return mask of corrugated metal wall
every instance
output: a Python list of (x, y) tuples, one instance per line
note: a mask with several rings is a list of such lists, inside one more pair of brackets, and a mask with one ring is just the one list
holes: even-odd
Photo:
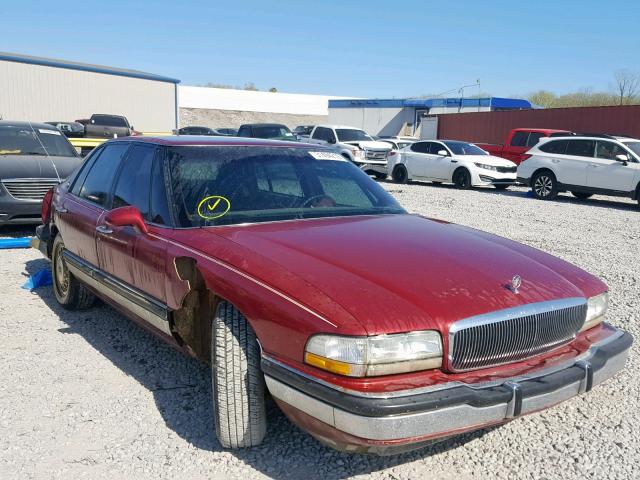
[(172, 83), (61, 68), (6, 61), (0, 61), (0, 114), (4, 120), (53, 121), (71, 121), (82, 118), (87, 118), (94, 113), (102, 113), (124, 115), (138, 131), (168, 131), (176, 127), (176, 86)]
[(486, 143), (503, 143), (509, 131), (514, 128), (544, 128), (561, 129), (584, 133), (603, 133), (622, 134), (640, 138), (640, 105), (627, 106), (591, 107), (503, 111), (439, 115), (438, 137), (442, 139), (455, 139), (473, 142)]

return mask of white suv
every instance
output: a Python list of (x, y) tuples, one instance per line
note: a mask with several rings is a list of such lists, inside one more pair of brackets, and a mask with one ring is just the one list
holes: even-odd
[(579, 199), (586, 199), (594, 194), (598, 194), (629, 197), (640, 201), (640, 140), (631, 138), (602, 135), (579, 135), (544, 139), (526, 153), (531, 156), (518, 166), (517, 173), (518, 181), (531, 187), (535, 197), (541, 199), (554, 199), (559, 192), (569, 191)]

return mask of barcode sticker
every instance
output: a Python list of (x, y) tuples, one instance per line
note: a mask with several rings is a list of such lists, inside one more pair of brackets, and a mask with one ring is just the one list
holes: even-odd
[(307, 152), (314, 158), (320, 160), (337, 160), (346, 161), (346, 159), (339, 154), (332, 152), (319, 151), (317, 152)]

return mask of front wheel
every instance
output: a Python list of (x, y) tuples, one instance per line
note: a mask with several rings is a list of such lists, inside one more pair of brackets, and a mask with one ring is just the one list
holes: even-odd
[(551, 200), (557, 197), (558, 189), (557, 181), (554, 174), (549, 171), (542, 171), (535, 174), (531, 183), (534, 196), (539, 199), (546, 200)]
[(232, 305), (224, 301), (218, 305), (212, 325), (211, 346), (211, 368), (213, 392), (214, 423), (218, 440), (224, 448), (240, 448), (256, 446), (261, 443), (266, 433), (265, 383), (260, 367), (260, 350), (255, 333), (244, 316)]
[(582, 192), (578, 192), (572, 191), (572, 195), (581, 200), (584, 200), (589, 198), (594, 194)]
[(86, 309), (92, 306), (95, 300), (93, 293), (89, 291), (87, 287), (78, 281), (69, 270), (63, 255), (64, 247), (64, 243), (59, 233), (54, 240), (52, 250), (52, 265), (53, 289), (57, 302), (64, 308), (70, 310), (81, 310)]
[(397, 165), (394, 169), (392, 174), (392, 178), (394, 182), (402, 184), (406, 184), (408, 181), (408, 173), (406, 167), (403, 165)]
[(453, 180), (454, 185), (459, 189), (467, 189), (471, 188), (471, 176), (469, 171), (463, 168), (461, 168), (454, 173)]

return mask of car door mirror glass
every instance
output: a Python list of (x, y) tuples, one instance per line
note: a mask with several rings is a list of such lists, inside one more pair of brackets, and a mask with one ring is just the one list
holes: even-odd
[(145, 223), (141, 213), (136, 207), (130, 206), (126, 206), (110, 210), (105, 217), (105, 222), (110, 225), (122, 227), (129, 226), (133, 227), (142, 233), (147, 233), (148, 229)]

